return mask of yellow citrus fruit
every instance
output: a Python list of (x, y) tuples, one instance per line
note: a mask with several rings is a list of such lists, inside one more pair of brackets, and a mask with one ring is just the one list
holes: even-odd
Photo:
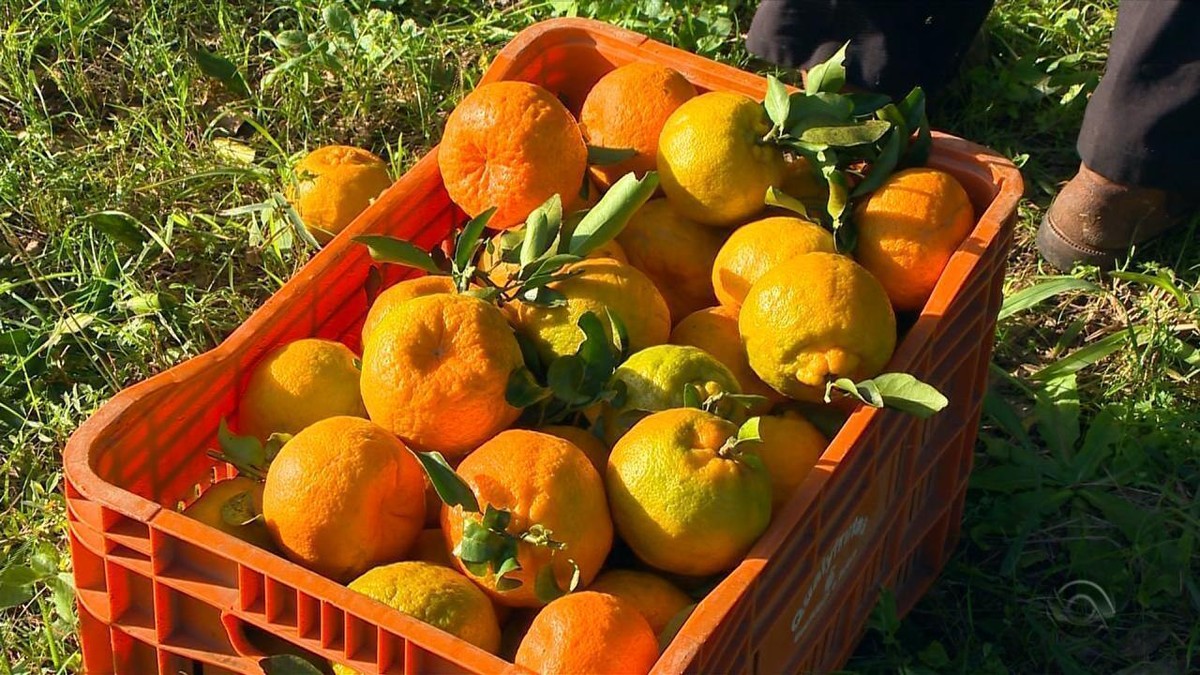
[(897, 311), (917, 311), (925, 304), (951, 256), (973, 228), (975, 220), (972, 204), (960, 183), (948, 173), (929, 168), (913, 168), (894, 173), (856, 209), (854, 220), (858, 236), (855, 255), (859, 262), (881, 282)]
[(761, 442), (747, 446), (748, 451), (758, 454), (771, 477), (772, 509), (775, 513), (784, 506), (798, 487), (809, 474), (828, 445), (828, 441), (814, 425), (796, 411), (786, 411), (780, 414), (761, 417), (759, 429)]
[(561, 438), (572, 443), (582, 450), (601, 477), (607, 464), (609, 449), (597, 436), (587, 430), (575, 426), (557, 425), (541, 427), (538, 431)]
[(715, 304), (715, 298), (709, 276), (723, 240), (722, 232), (689, 220), (678, 214), (666, 199), (655, 199), (649, 201), (634, 214), (618, 238), (631, 264), (646, 274), (655, 284), (666, 301), (674, 322), (696, 310)]
[(543, 675), (572, 675), (609, 673), (625, 675), (642, 675), (649, 672), (658, 658), (658, 645), (656, 636), (648, 623), (631, 604), (609, 594), (586, 591), (562, 596), (548, 605), (536, 616), (518, 649), (515, 659), (517, 665)]
[(401, 281), (386, 289), (375, 299), (369, 310), (362, 329), (362, 340), (365, 345), (370, 334), (394, 308), (411, 299), (433, 294), (457, 292), (454, 283), (450, 276), (438, 275), (428, 275)]
[(699, 576), (723, 572), (737, 565), (768, 525), (771, 517), (771, 479), (759, 458), (751, 453), (726, 448), (726, 442), (737, 434), (737, 427), (729, 421), (700, 410), (683, 408), (654, 413), (634, 425), (615, 445), (609, 459), (606, 481), (612, 514), (618, 533), (640, 559), (651, 566), (675, 574)]
[(834, 253), (809, 253), (798, 256), (775, 267), (755, 282), (745, 299), (739, 315), (739, 329), (751, 367), (762, 380), (777, 390), (793, 398), (812, 401), (822, 401), (826, 382), (832, 378), (847, 377), (857, 381), (878, 374), (890, 359), (897, 340), (895, 315), (884, 289), (869, 272), (849, 258)]
[(366, 413), (359, 390), (360, 372), (356, 355), (342, 343), (321, 339), (301, 339), (281, 346), (269, 353), (256, 365), (242, 394), (238, 411), (240, 432), (265, 440), (273, 433), (295, 434), (321, 419), (342, 415), (365, 417)]
[(644, 571), (625, 569), (611, 569), (604, 572), (589, 586), (588, 590), (612, 595), (631, 604), (643, 615), (656, 635), (660, 634), (671, 619), (685, 607), (693, 603), (689, 596), (669, 581), (658, 575)]
[[(552, 539), (563, 544), (564, 548), (558, 551), (523, 540), (517, 546), (517, 558), (521, 569), (505, 577), (520, 582), (517, 588), (499, 590), (495, 576), (490, 569), (482, 576), (473, 575), (457, 558), (458, 567), (500, 604), (516, 607), (536, 607), (545, 604), (535, 593), (535, 580), (542, 569), (549, 566), (560, 588), (568, 588), (572, 574), (571, 560), (578, 566), (582, 584), (590, 583), (595, 577), (609, 552), (612, 541), (612, 526), (601, 478), (584, 453), (572, 443), (551, 435), (527, 430), (512, 429), (500, 433), (463, 459), (456, 472), (473, 491), (481, 511), (489, 505), (512, 514), (506, 532), (518, 536), (537, 524), (550, 531)], [(456, 550), (462, 541), (466, 521), (480, 521), (480, 515), (466, 512), (459, 505), (442, 509), (442, 526), (451, 550)]]
[[(183, 510), (183, 514), (261, 548), (274, 549), (274, 544), (262, 518), (251, 519), (254, 515), (262, 513), (263, 483), (240, 475), (211, 485), (199, 498)], [(230, 500), (237, 500), (233, 505)]]
[(472, 218), (492, 207), (498, 208), (489, 223), (491, 228), (512, 228), (522, 224), (529, 213), (557, 193), (567, 202), (570, 196), (578, 193), (584, 181), (587, 159), (586, 145), (575, 119), (554, 95), (538, 85), (516, 81), (499, 81), (480, 86), (465, 97), (448, 117), (438, 153), (438, 163), (446, 189), (451, 199)]
[(767, 188), (781, 186), (785, 171), (784, 155), (778, 147), (761, 141), (772, 126), (761, 104), (744, 95), (728, 92), (709, 92), (693, 98), (680, 106), (665, 123), (659, 141), (657, 164), (663, 191), (680, 213), (696, 222), (727, 228), (752, 217), (764, 209), (764, 200)]
[(665, 66), (644, 62), (634, 62), (619, 67), (604, 75), (590, 90), (581, 108), (580, 125), (586, 140), (592, 145), (607, 148), (636, 150), (635, 155), (617, 164), (591, 167), (591, 173), (601, 185), (608, 186), (627, 173), (634, 172), (639, 178), (655, 168), (659, 136), (668, 117), (683, 103), (697, 94), (694, 86), (675, 70)]
[(424, 521), (423, 471), (414, 455), (397, 438), (370, 421), (354, 417), (332, 417), (309, 426), (285, 444), (268, 469), (263, 495), (263, 513), (267, 528), (282, 551), (292, 560), (336, 581), (347, 581), (377, 565), (403, 558), (417, 538)]
[(825, 182), (814, 173), (809, 162), (803, 158), (796, 158), (787, 162), (782, 190), (787, 195), (803, 202), (824, 204), (828, 196), (828, 188)]
[[(505, 286), (520, 269), (519, 264), (506, 262), (498, 258), (502, 240), (505, 236), (519, 235), (522, 231), (508, 231), (496, 235), (492, 240), (491, 246), (484, 248), (479, 257), (478, 268), (486, 274), (492, 283), (499, 287)], [(620, 244), (615, 240), (610, 240), (589, 253), (584, 258), (593, 259), (608, 258), (621, 263), (628, 263), (626, 255)]]
[(391, 185), (387, 166), (380, 158), (368, 151), (351, 146), (333, 145), (314, 149), (294, 167), (296, 182), (288, 187), (288, 199), (312, 235), (320, 242), (325, 243), (342, 230), (380, 194)]
[[(489, 599), (479, 588), (456, 571), (440, 565), (419, 561), (402, 561), (372, 569), (350, 583), (349, 588), (491, 653), (497, 652), (500, 645), (500, 629), (498, 620)], [(338, 675), (349, 675), (355, 671), (335, 664), (334, 671)]]
[(673, 344), (693, 346), (703, 350), (721, 362), (735, 377), (743, 393), (761, 396), (768, 400), (763, 404), (752, 407), (749, 412), (756, 415), (764, 414), (775, 403), (785, 398), (761, 380), (750, 367), (738, 328), (738, 309), (724, 306), (718, 306), (700, 310), (687, 316), (674, 327), (670, 339)]
[(718, 300), (724, 306), (739, 307), (752, 284), (773, 267), (800, 254), (820, 251), (833, 253), (835, 249), (833, 234), (819, 225), (797, 217), (773, 216), (752, 222), (735, 230), (721, 248), (711, 268), (711, 282)]
[(469, 295), (436, 294), (415, 298), (399, 305), (377, 326), (363, 349), (362, 397), (372, 420), (421, 450), (437, 450), (451, 459), (459, 458), (515, 421), (520, 411), (506, 403), (505, 391), (510, 372), (524, 364), (516, 339), (500, 311), (495, 306)]
[(533, 343), (542, 359), (547, 362), (559, 356), (574, 354), (584, 337), (576, 322), (587, 311), (599, 317), (607, 332), (611, 332), (607, 311), (616, 315), (626, 327), (630, 350), (634, 351), (666, 342), (670, 331), (670, 314), (665, 301), (651, 280), (636, 268), (610, 259), (587, 259), (567, 266), (562, 270), (579, 272), (575, 276), (548, 285), (566, 296), (566, 306), (550, 307), (523, 302), (508, 305), (509, 317), (516, 329)]

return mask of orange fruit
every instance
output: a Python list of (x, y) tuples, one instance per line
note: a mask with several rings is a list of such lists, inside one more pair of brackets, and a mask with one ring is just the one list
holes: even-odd
[(527, 82), (503, 81), (482, 85), (466, 96), (448, 117), (438, 153), (438, 163), (446, 189), (451, 199), (472, 218), (492, 207), (498, 207), (488, 226), (503, 229), (520, 226), (531, 211), (557, 193), (567, 202), (581, 190), (587, 163), (587, 149), (579, 128), (571, 114), (553, 94), (541, 87)]
[(759, 431), (762, 442), (747, 446), (749, 450), (760, 457), (771, 478), (772, 510), (777, 513), (787, 502), (795, 491), (811, 471), (828, 445), (828, 439), (810, 422), (797, 412), (788, 410), (780, 414), (761, 417)]
[[(244, 541), (269, 550), (275, 548), (270, 534), (261, 518), (251, 519), (254, 515), (262, 513), (263, 483), (243, 476), (236, 477), (212, 484), (198, 499), (182, 511), (183, 515), (193, 518)], [(230, 500), (240, 500), (230, 505)]]
[(408, 554), (408, 559), (422, 561), (454, 569), (456, 568), (449, 553), (445, 536), (441, 529), (436, 527), (421, 530)]
[(374, 566), (403, 558), (417, 538), (424, 520), (423, 470), (414, 455), (397, 438), (370, 421), (354, 417), (332, 417), (309, 426), (285, 444), (268, 469), (263, 494), (263, 517), (274, 540), (289, 559), (334, 580), (346, 582)]
[[(578, 564), (583, 585), (592, 582), (606, 558), (612, 543), (612, 527), (601, 478), (582, 451), (572, 443), (551, 435), (527, 430), (508, 430), (499, 434), (466, 457), (456, 471), (474, 493), (482, 511), (489, 505), (511, 513), (508, 533), (518, 535), (536, 524), (550, 531), (553, 539), (566, 545), (563, 550), (556, 551), (524, 541), (518, 543), (517, 556), (521, 569), (506, 577), (521, 582), (517, 588), (501, 591), (496, 588), (497, 579), (490, 570), (483, 576), (475, 576), (456, 558), (459, 568), (501, 604), (516, 607), (536, 607), (544, 604), (535, 594), (534, 582), (543, 567), (550, 566), (560, 588), (567, 588), (572, 572), (569, 559)], [(466, 520), (479, 521), (480, 515), (466, 512), (460, 507), (445, 506), (442, 511), (442, 527), (452, 550), (458, 550)]]
[(789, 397), (811, 401), (823, 401), (826, 382), (832, 378), (847, 377), (856, 381), (877, 375), (890, 359), (896, 343), (896, 319), (887, 295), (878, 281), (865, 269), (847, 257), (832, 253), (810, 253), (801, 255), (774, 267), (754, 283), (746, 297), (739, 315), (739, 329), (751, 368), (764, 382)]
[(759, 458), (750, 452), (726, 448), (726, 442), (737, 434), (738, 427), (724, 419), (698, 409), (678, 408), (651, 414), (634, 425), (614, 446), (605, 476), (613, 520), (619, 534), (639, 558), (652, 567), (680, 575), (701, 576), (727, 571), (739, 563), (769, 524), (771, 513), (771, 479)]
[(674, 327), (670, 339), (672, 344), (693, 346), (703, 350), (723, 364), (734, 376), (741, 387), (742, 393), (762, 396), (768, 400), (765, 404), (751, 407), (750, 414), (763, 414), (776, 402), (782, 401), (784, 397), (761, 380), (750, 367), (738, 329), (738, 309), (724, 306), (717, 306), (697, 311), (687, 316)]
[(689, 220), (679, 214), (666, 199), (654, 199), (649, 201), (632, 216), (618, 238), (630, 264), (645, 273), (655, 284), (667, 303), (673, 323), (694, 311), (715, 304), (715, 298), (709, 277), (724, 237), (720, 231)]
[(630, 603), (608, 594), (585, 591), (566, 595), (547, 605), (535, 618), (518, 649), (515, 660), (516, 664), (542, 675), (569, 675), (589, 673), (618, 673), (632, 675), (648, 673), (658, 658), (657, 638), (647, 621)]
[(399, 305), (377, 326), (364, 347), (361, 387), (363, 399), (372, 420), (419, 449), (439, 451), (451, 459), (459, 458), (515, 421), (520, 411), (506, 404), (505, 391), (510, 372), (524, 364), (516, 339), (500, 311), (493, 305), (471, 296), (455, 294), (434, 294), (412, 299)]
[(564, 267), (562, 271), (579, 271), (576, 276), (551, 283), (549, 287), (566, 295), (566, 305), (551, 307), (518, 301), (506, 307), (509, 318), (517, 330), (533, 343), (545, 363), (559, 356), (574, 354), (585, 337), (576, 322), (586, 312), (592, 312), (600, 319), (607, 332), (612, 332), (607, 316), (610, 311), (623, 322), (627, 332), (630, 352), (666, 342), (670, 331), (670, 313), (665, 301), (653, 282), (643, 273), (631, 266), (611, 259), (587, 259)]
[(575, 426), (557, 425), (541, 427), (538, 431), (558, 437), (570, 442), (583, 451), (601, 477), (606, 468), (609, 450), (603, 441), (589, 431)]
[[(496, 653), (500, 646), (500, 626), (492, 606), (487, 597), (480, 589), (454, 570), (442, 566), (421, 561), (403, 561), (372, 569), (349, 584), (350, 589), (383, 603), (407, 615), (457, 637), (486, 651)], [(354, 670), (334, 664), (335, 675), (350, 675)]]
[(828, 188), (824, 181), (814, 172), (809, 162), (805, 158), (799, 157), (789, 160), (786, 164), (784, 181), (781, 189), (787, 195), (803, 202), (824, 205), (828, 197)]
[(687, 218), (708, 225), (728, 227), (751, 218), (765, 208), (764, 199), (768, 188), (781, 186), (785, 175), (785, 158), (779, 147), (760, 142), (772, 126), (763, 106), (747, 96), (729, 92), (707, 92), (685, 102), (669, 117), (662, 130), (656, 163), (663, 191), (674, 207)]
[(295, 434), (315, 422), (330, 417), (342, 415), (367, 417), (359, 389), (360, 373), (356, 355), (346, 346), (338, 342), (314, 338), (297, 340), (274, 349), (256, 364), (240, 400), (238, 414), (240, 432), (265, 440), (273, 433)]
[(928, 168), (913, 168), (892, 174), (856, 208), (854, 220), (858, 235), (855, 258), (880, 281), (896, 309), (902, 311), (915, 311), (921, 309), (930, 295), (949, 259), (973, 228), (975, 216), (969, 197), (959, 182), (948, 173)]
[(735, 230), (721, 248), (711, 268), (711, 282), (718, 300), (724, 306), (739, 307), (752, 284), (773, 267), (800, 254), (821, 251), (835, 253), (834, 239), (831, 233), (819, 225), (797, 217), (785, 216), (774, 216), (751, 222)]
[(606, 148), (635, 150), (637, 154), (617, 164), (591, 167), (591, 173), (603, 187), (609, 186), (626, 173), (634, 172), (640, 179), (647, 171), (655, 170), (659, 136), (668, 117), (683, 103), (697, 94), (694, 86), (675, 70), (665, 66), (644, 62), (634, 62), (619, 67), (604, 75), (590, 90), (581, 108), (580, 123), (583, 134), (589, 144)]
[(612, 595), (630, 604), (638, 610), (648, 622), (655, 635), (660, 634), (673, 617), (693, 602), (689, 596), (669, 581), (660, 576), (649, 572), (625, 569), (611, 569), (604, 572), (589, 586), (588, 590)]
[(362, 340), (365, 345), (370, 334), (394, 308), (411, 299), (433, 294), (457, 292), (452, 277), (441, 275), (427, 275), (401, 281), (386, 289), (374, 300), (369, 310), (362, 329)]
[(377, 155), (366, 150), (350, 146), (333, 145), (316, 148), (293, 167), (295, 182), (288, 186), (287, 197), (308, 230), (318, 242), (325, 243), (342, 230), (380, 194), (392, 184), (387, 166)]

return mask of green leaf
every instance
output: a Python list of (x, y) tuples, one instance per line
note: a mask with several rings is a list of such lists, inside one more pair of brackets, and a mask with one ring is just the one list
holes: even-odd
[(879, 188), (896, 167), (900, 158), (903, 147), (907, 139), (902, 134), (900, 129), (893, 128), (877, 158), (872, 164), (864, 180), (857, 185), (851, 193), (851, 198), (861, 197)]
[(799, 138), (801, 142), (813, 145), (823, 145), (828, 147), (843, 148), (876, 143), (893, 127), (890, 122), (882, 120), (866, 120), (856, 124), (848, 125), (811, 127), (800, 134)]
[(764, 200), (765, 205), (786, 209), (793, 212), (804, 218), (809, 218), (807, 209), (801, 201), (785, 193), (781, 190), (773, 186), (767, 188)]
[(522, 366), (513, 370), (508, 379), (505, 395), (506, 401), (510, 406), (520, 409), (529, 407), (545, 399), (551, 395), (551, 390), (541, 386), (527, 366)]
[(1111, 277), (1126, 281), (1157, 287), (1173, 296), (1182, 309), (1189, 309), (1192, 301), (1187, 294), (1182, 290), (1178, 286), (1167, 271), (1160, 269), (1153, 275), (1119, 270), (1108, 273)]
[(494, 287), (473, 287), (462, 293), (466, 295), (478, 298), (486, 302), (494, 302), (501, 294), (501, 289)]
[[(560, 291), (543, 286), (533, 286), (522, 291), (519, 295), (520, 299), (523, 301), (541, 306), (552, 307), (564, 306), (566, 303), (566, 296)], [(553, 278), (546, 278), (546, 282), (548, 283), (554, 280)]]
[(199, 46), (191, 50), (191, 54), (203, 74), (220, 82), (228, 91), (242, 98), (250, 98), (251, 94), (245, 80), (233, 62), (226, 58), (208, 51), (204, 48)]
[(430, 254), (412, 243), (402, 239), (384, 235), (361, 235), (354, 238), (355, 242), (366, 245), (374, 261), (398, 264), (422, 270), (431, 273), (442, 273)]
[(584, 334), (584, 338), (575, 354), (582, 360), (585, 370), (585, 382), (588, 386), (589, 392), (594, 396), (609, 380), (613, 372), (621, 360), (620, 350), (613, 345), (604, 329), (603, 323), (594, 313), (589, 311), (580, 316), (577, 325)]
[(92, 213), (84, 217), (85, 221), (117, 243), (123, 244), (133, 249), (140, 249), (148, 239), (143, 227), (137, 219), (125, 212), (110, 210)]
[(1004, 298), (998, 316), (998, 320), (1004, 320), (1017, 313), (1033, 307), (1050, 298), (1068, 292), (1077, 290), (1090, 292), (1103, 293), (1104, 289), (1091, 282), (1078, 278), (1065, 276), (1052, 278), (1024, 289)]
[(616, 360), (618, 364), (627, 358), (630, 344), (628, 332), (625, 324), (618, 314), (606, 306), (605, 310), (610, 323), (612, 339), (612, 345), (617, 356)]
[(738, 443), (747, 442), (762, 442), (760, 431), (761, 418), (756, 416), (749, 419), (740, 426), (737, 432), (736, 437)]
[(824, 92), (829, 93), (836, 93), (841, 90), (845, 83), (846, 73), (844, 63), (849, 40), (826, 61), (810, 69), (807, 74), (806, 81), (806, 93), (813, 94)]
[(683, 386), (682, 398), (683, 400), (683, 407), (689, 408), (702, 409), (702, 401), (697, 386), (692, 383), (688, 383)]
[(658, 185), (659, 180), (656, 172), (650, 171), (640, 181), (632, 173), (623, 176), (609, 189), (595, 206), (587, 212), (571, 234), (567, 252), (583, 257), (618, 235), (628, 222), (629, 218), (652, 196)]
[(478, 513), (480, 509), (474, 493), (464, 480), (454, 472), (442, 454), (435, 451), (414, 453), (422, 465), (440, 499), (449, 506), (461, 506), (465, 511)]
[(522, 272), (549, 250), (551, 242), (561, 226), (562, 212), (562, 204), (561, 197), (557, 194), (553, 194), (546, 202), (530, 213), (526, 220), (518, 261), (522, 267)]
[(28, 602), (33, 598), (33, 591), (30, 585), (15, 585), (0, 584), (0, 610), (2, 610), (23, 605)]
[(926, 98), (922, 88), (916, 85), (900, 102), (896, 104), (897, 109), (903, 114), (906, 125), (909, 130), (916, 129), (919, 125), (926, 112)]
[(521, 570), (522, 568), (516, 556), (505, 557), (494, 572), (496, 589), (501, 592), (507, 592), (520, 587), (521, 583), (519, 580), (510, 578), (507, 575)]
[(926, 418), (948, 406), (948, 399), (935, 388), (907, 373), (884, 373), (871, 379), (882, 399), (884, 407), (899, 410), (922, 418)]
[(511, 522), (512, 514), (505, 510), (497, 508), (490, 504), (485, 507), (481, 524), (486, 528), (494, 532), (500, 533), (506, 531)]
[[(565, 595), (573, 589), (565, 590), (559, 587), (552, 564), (545, 564), (538, 572), (535, 578), (534, 589), (535, 596), (540, 602), (548, 603)], [(573, 582), (579, 575), (578, 567), (574, 561), (570, 561), (574, 567)]]
[[(593, 166), (608, 166), (617, 164), (630, 158), (637, 154), (637, 150), (633, 148), (608, 148), (599, 146), (587, 145), (587, 164)], [(582, 195), (585, 199), (587, 195)]]
[(852, 115), (856, 117), (871, 115), (881, 108), (891, 103), (891, 98), (884, 94), (865, 92), (856, 92), (843, 95), (853, 103)]
[(564, 355), (551, 362), (547, 371), (547, 384), (553, 392), (555, 397), (571, 405), (579, 405), (589, 402), (593, 397), (583, 389), (585, 374), (585, 363), (581, 357), (573, 355)]
[(321, 675), (322, 670), (300, 656), (291, 654), (281, 654), (262, 658), (258, 661), (258, 665), (266, 675)]
[(464, 270), (474, 257), (482, 243), (481, 238), (485, 228), (496, 211), (498, 207), (491, 207), (473, 218), (465, 225), (455, 242), (454, 265), (457, 270)]
[(791, 95), (788, 120), (786, 127), (789, 135), (798, 138), (807, 128), (851, 123), (853, 119), (854, 104), (851, 99), (839, 94), (822, 93), (811, 95), (797, 93)]
[(783, 83), (773, 76), (767, 75), (767, 89), (764, 104), (768, 116), (776, 128), (782, 129), (787, 125), (790, 108), (790, 97), (786, 87)]
[(557, 254), (534, 261), (527, 266), (522, 268), (518, 274), (518, 278), (529, 281), (542, 277), (550, 278), (547, 282), (557, 279), (550, 276), (565, 266), (583, 260), (579, 256), (571, 254)]
[[(1073, 374), (1086, 367), (1094, 364), (1113, 353), (1119, 350), (1131, 342), (1130, 332), (1122, 330), (1083, 347), (1034, 373), (1030, 378), (1043, 382), (1056, 379), (1068, 374)], [(1146, 328), (1139, 326), (1134, 328), (1134, 336), (1139, 337)], [(1137, 339), (1131, 341), (1136, 347)]]
[(33, 335), (28, 329), (16, 329), (10, 331), (0, 332), (0, 355), (7, 355), (22, 356), (27, 353), (29, 347), (33, 341)]
[(28, 586), (39, 580), (42, 576), (30, 567), (26, 566), (13, 566), (5, 569), (0, 573), (0, 586), (19, 587)]
[(826, 403), (832, 402), (832, 391), (837, 390), (841, 391), (872, 407), (883, 408), (883, 400), (878, 390), (870, 380), (858, 384), (848, 378), (839, 378), (826, 384), (824, 399)]
[(239, 472), (248, 476), (260, 479), (264, 477), (269, 463), (266, 450), (257, 438), (249, 435), (241, 436), (233, 434), (227, 426), (226, 420), (222, 418), (219, 424), (218, 433), (218, 443), (221, 451), (215, 453), (210, 451), (209, 455), (221, 461), (227, 462), (235, 466)]
[(223, 522), (228, 525), (238, 527), (247, 525), (261, 517), (254, 508), (254, 503), (249, 491), (243, 491), (229, 497), (221, 506), (220, 513)]
[(348, 10), (340, 5), (334, 4), (325, 7), (322, 11), (322, 16), (325, 23), (331, 32), (347, 37), (354, 37), (355, 33), (352, 17)]

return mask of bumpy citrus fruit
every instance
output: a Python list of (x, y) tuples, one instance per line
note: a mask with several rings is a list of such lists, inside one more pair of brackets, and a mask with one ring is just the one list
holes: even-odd
[(760, 457), (771, 478), (772, 509), (776, 512), (783, 507), (810, 472), (829, 442), (814, 425), (798, 413), (790, 410), (781, 414), (761, 417), (759, 429), (761, 442), (748, 446), (748, 451), (755, 453)]
[(641, 560), (652, 566), (676, 574), (699, 576), (726, 571), (738, 563), (769, 524), (771, 513), (770, 477), (757, 456), (740, 448), (728, 449), (725, 443), (738, 432), (735, 425), (715, 415), (696, 409), (675, 409), (654, 413), (634, 425), (616, 444), (610, 457), (605, 479), (614, 522), (621, 537)]
[(764, 209), (764, 198), (768, 187), (782, 185), (786, 162), (779, 147), (761, 142), (771, 126), (762, 105), (746, 96), (728, 92), (709, 92), (696, 97), (681, 105), (665, 123), (659, 141), (657, 164), (663, 191), (681, 213), (692, 220), (709, 225), (728, 227), (752, 217)]
[(364, 347), (362, 386), (363, 399), (372, 420), (422, 450), (437, 450), (452, 459), (460, 457), (514, 422), (520, 411), (506, 404), (505, 391), (510, 372), (524, 364), (516, 339), (497, 307), (469, 295), (437, 294), (415, 298), (398, 306), (377, 326)]
[[(500, 259), (499, 253), (503, 237), (508, 236), (518, 235), (524, 230), (501, 232), (493, 238), (490, 246), (486, 247), (481, 251), (478, 262), (478, 268), (485, 273), (493, 284), (499, 287), (504, 287), (519, 270), (521, 266), (514, 262), (507, 262)], [(627, 257), (621, 245), (615, 240), (610, 240), (589, 253), (584, 257), (590, 259), (608, 258), (621, 263), (628, 263)]]
[(469, 215), (475, 216), (494, 206), (497, 210), (489, 224), (493, 229), (520, 226), (531, 211), (557, 193), (565, 200), (580, 191), (586, 170), (587, 150), (579, 128), (571, 114), (553, 94), (539, 86), (525, 82), (505, 81), (482, 85), (465, 97), (448, 117), (438, 154), (439, 166), (449, 197)]
[(762, 381), (750, 367), (738, 329), (738, 309), (724, 306), (718, 306), (700, 310), (689, 315), (677, 324), (673, 330), (670, 339), (673, 344), (693, 346), (703, 350), (721, 362), (735, 377), (743, 393), (761, 396), (767, 399), (765, 403), (750, 408), (751, 414), (763, 414), (776, 402), (782, 401), (784, 397)]
[[(523, 541), (518, 545), (517, 556), (521, 569), (505, 577), (520, 582), (518, 588), (498, 590), (496, 576), (489, 570), (482, 576), (473, 575), (459, 560), (459, 567), (500, 604), (517, 607), (537, 607), (545, 603), (535, 594), (535, 580), (542, 569), (549, 565), (560, 588), (568, 588), (572, 574), (571, 559), (578, 565), (582, 584), (590, 583), (599, 571), (612, 544), (612, 526), (601, 478), (584, 453), (572, 443), (551, 435), (527, 430), (508, 430), (497, 435), (463, 460), (456, 471), (472, 490), (482, 511), (489, 505), (509, 512), (512, 516), (506, 531), (517, 536), (537, 524), (550, 531), (552, 539), (565, 545), (561, 551)], [(459, 505), (442, 509), (442, 527), (453, 551), (461, 544), (465, 523), (469, 519), (478, 522), (480, 515), (465, 512)]]
[(599, 318), (607, 331), (611, 332), (607, 311), (619, 317), (627, 330), (630, 350), (637, 350), (665, 342), (670, 333), (670, 313), (665, 301), (651, 280), (636, 268), (610, 259), (586, 259), (567, 266), (562, 270), (578, 272), (575, 276), (548, 285), (566, 296), (565, 306), (550, 307), (523, 302), (509, 304), (509, 317), (516, 328), (535, 345), (540, 356), (547, 362), (559, 356), (574, 354), (584, 337), (576, 322), (586, 312), (592, 312)]
[(372, 304), (369, 310), (362, 329), (362, 338), (364, 345), (370, 334), (395, 307), (413, 298), (442, 293), (453, 293), (457, 290), (451, 277), (440, 275), (428, 275), (401, 281), (383, 291)]
[(891, 357), (897, 339), (895, 315), (884, 289), (869, 272), (849, 258), (834, 253), (807, 253), (778, 265), (755, 282), (745, 299), (739, 315), (739, 328), (751, 367), (762, 380), (777, 390), (793, 398), (814, 401), (823, 400), (825, 384), (830, 378), (847, 377), (857, 381), (878, 374)]
[[(421, 561), (405, 561), (374, 568), (350, 583), (348, 587), (403, 613), (455, 636), (486, 651), (496, 653), (500, 644), (500, 627), (490, 601), (482, 591), (462, 575), (446, 567)], [(350, 669), (335, 665), (333, 670), (339, 675), (350, 675)]]
[(647, 202), (633, 216), (618, 238), (631, 264), (643, 272), (654, 282), (666, 301), (674, 322), (699, 309), (716, 304), (709, 276), (723, 240), (722, 232), (689, 220), (677, 213), (666, 199), (655, 199)]
[(424, 520), (423, 472), (416, 458), (397, 438), (370, 421), (353, 417), (333, 417), (313, 424), (286, 443), (269, 466), (263, 496), (263, 514), (267, 527), (278, 546), (290, 559), (334, 580), (347, 581), (376, 565), (404, 558), (420, 531)]
[(711, 269), (711, 282), (718, 300), (724, 306), (739, 307), (752, 284), (773, 267), (800, 254), (814, 252), (835, 252), (834, 239), (831, 233), (819, 225), (796, 217), (777, 216), (757, 220), (735, 230), (719, 251)]
[(603, 476), (607, 462), (609, 451), (608, 447), (597, 436), (586, 430), (578, 427), (561, 425), (552, 425), (540, 428), (538, 431), (564, 439), (572, 443), (582, 450), (597, 471), (599, 475)]
[(321, 339), (301, 339), (279, 347), (268, 354), (255, 366), (239, 403), (239, 430), (264, 440), (273, 433), (295, 434), (313, 423), (326, 418), (341, 415), (365, 417), (366, 413), (359, 390), (360, 373), (355, 354), (342, 343)]
[(669, 581), (660, 576), (649, 572), (625, 569), (613, 569), (603, 572), (587, 590), (613, 595), (631, 604), (643, 615), (656, 635), (660, 634), (673, 617), (693, 602), (689, 596)]
[(623, 675), (636, 675), (648, 673), (658, 658), (658, 646), (655, 634), (645, 619), (631, 604), (609, 594), (586, 591), (564, 596), (547, 605), (533, 621), (518, 649), (515, 660), (516, 664), (542, 675), (571, 675), (587, 673), (619, 673)]
[(668, 117), (683, 103), (696, 95), (696, 89), (680, 73), (666, 66), (644, 62), (634, 62), (617, 68), (602, 77), (589, 92), (581, 108), (580, 123), (585, 138), (591, 145), (616, 149), (631, 149), (637, 151), (635, 155), (617, 164), (592, 167), (591, 173), (600, 184), (607, 187), (623, 174), (634, 172), (638, 177), (655, 168), (659, 136)]
[(919, 310), (927, 300), (951, 256), (970, 232), (975, 222), (973, 207), (963, 187), (949, 173), (927, 168), (915, 168), (894, 173), (856, 209), (855, 220), (858, 237), (855, 256), (882, 284), (896, 309), (903, 311)]
[(313, 237), (323, 244), (341, 231), (381, 193), (392, 184), (386, 164), (373, 153), (356, 147), (334, 145), (319, 148), (311, 152), (294, 167), (296, 182), (288, 187), (288, 199)]
[[(273, 549), (274, 545), (262, 518), (254, 519), (253, 516), (262, 512), (263, 483), (244, 477), (238, 476), (214, 484), (181, 513), (186, 515), (242, 540), (262, 548)], [(231, 505), (230, 500), (238, 500)]]

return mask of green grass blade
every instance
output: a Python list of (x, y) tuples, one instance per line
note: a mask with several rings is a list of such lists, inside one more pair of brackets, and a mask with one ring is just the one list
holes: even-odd
[(1033, 286), (1024, 289), (1004, 299), (997, 320), (1003, 320), (1019, 312), (1033, 307), (1048, 299), (1068, 292), (1075, 291), (1104, 292), (1102, 288), (1091, 282), (1074, 277), (1054, 277)]

